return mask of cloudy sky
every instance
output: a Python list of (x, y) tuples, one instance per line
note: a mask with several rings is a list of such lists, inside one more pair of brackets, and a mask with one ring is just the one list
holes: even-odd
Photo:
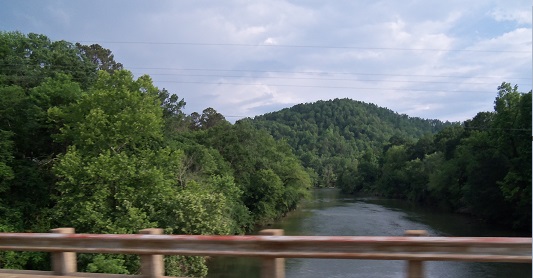
[(88, 1), (54, 0), (0, 0), (0, 30), (45, 34), (53, 40), (64, 40), (86, 44), (97, 43), (113, 51), (115, 59), (136, 75), (149, 74), (158, 88), (164, 88), (186, 100), (186, 113), (212, 107), (233, 121), (245, 116), (253, 116), (282, 109), (297, 104), (337, 98), (348, 98), (376, 104), (410, 116), (463, 122), (481, 111), (492, 111), (498, 85), (505, 81), (519, 86), (520, 91), (528, 92), (532, 85), (532, 8), (530, 0), (352, 0), (257, 0), (196, 1), (174, 0), (92, 0)]

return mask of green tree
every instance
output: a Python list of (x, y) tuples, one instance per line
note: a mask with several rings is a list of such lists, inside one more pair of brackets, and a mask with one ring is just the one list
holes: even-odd
[[(47, 231), (50, 225), (47, 214), (48, 208), (52, 205), (50, 198), (53, 192), (54, 177), (50, 170), (56, 155), (66, 150), (65, 146), (54, 142), (51, 135), (58, 131), (58, 126), (48, 121), (48, 109), (57, 106), (69, 105), (80, 97), (83, 88), (87, 88), (92, 85), (96, 77), (96, 67), (71, 44), (64, 41), (52, 41), (43, 35), (33, 34), (24, 35), (18, 32), (0, 32), (0, 96), (0, 132), (10, 135), (4, 142), (12, 147), (8, 147), (10, 160), (8, 166), (13, 176), (8, 184), (3, 186), (4, 191), (0, 199), (9, 209), (14, 230), (23, 231)], [(2, 136), (4, 141), (7, 136)]]
[(98, 154), (103, 151), (109, 150), (115, 153), (120, 153), (123, 149), (132, 150), (146, 148), (162, 141), (162, 112), (157, 95), (157, 89), (152, 85), (149, 77), (144, 76), (134, 81), (132, 74), (128, 71), (118, 71), (111, 75), (101, 70), (98, 80), (92, 90), (77, 103), (64, 109), (56, 108), (50, 110), (50, 116), (54, 119), (64, 123), (61, 129), (61, 135), (56, 138), (60, 140), (69, 142), (85, 153)]
[(497, 182), (505, 199), (514, 209), (513, 213), (515, 219), (513, 225), (519, 227), (531, 227), (531, 201), (532, 197), (531, 190), (531, 168), (531, 147), (530, 138), (532, 112), (531, 103), (531, 92), (525, 94), (518, 92), (518, 86), (512, 86), (508, 83), (503, 83), (498, 88), (498, 95), (495, 101), (494, 129), (495, 127), (494, 135), (499, 154), (503, 157), (505, 166), (508, 170), (505, 176)]
[[(11, 150), (13, 144), (10, 138), (12, 134), (9, 132), (0, 130), (0, 195), (4, 195), (10, 188), (9, 184), (14, 177), (14, 173), (12, 167), (10, 166), (13, 159)], [(2, 198), (0, 200), (0, 231), (8, 232), (10, 229), (13, 222), (11, 209), (9, 207), (6, 199)]]
[[(158, 91), (147, 76), (134, 80), (130, 71), (118, 70), (112, 75), (102, 70), (94, 87), (77, 102), (65, 107), (57, 107), (49, 110), (50, 117), (63, 125), (57, 139), (70, 144), (65, 155), (60, 155), (54, 170), (57, 177), (57, 199), (52, 213), (55, 225), (68, 225), (80, 232), (101, 233), (132, 233), (146, 227), (162, 227), (174, 232), (202, 233), (217, 232), (226, 233), (228, 228), (218, 229), (217, 225), (224, 227), (226, 218), (217, 217), (227, 208), (224, 202), (219, 203), (213, 202), (213, 198), (223, 199), (220, 195), (193, 193), (180, 188), (176, 175), (183, 167), (183, 151), (163, 146), (163, 112), (158, 96)], [(132, 272), (138, 263), (132, 258), (121, 256), (87, 256), (82, 262), (82, 269), (95, 271)], [(178, 263), (169, 264), (180, 268), (168, 269), (171, 273), (188, 274), (180, 271), (187, 270), (191, 274), (204, 272), (203, 259), (184, 259), (176, 258), (171, 260), (192, 263), (186, 267)], [(213, 204), (206, 208), (205, 204)]]
[(199, 131), (199, 141), (205, 145), (217, 149), (231, 167), (236, 183), (242, 191), (242, 200), (251, 213), (252, 220), (265, 223), (279, 217), (296, 206), (300, 199), (306, 196), (307, 189), (311, 182), (308, 174), (294, 155), (285, 141), (277, 141), (265, 131), (255, 129), (249, 120), (242, 120), (233, 125), (226, 124), (218, 125), (205, 131)]
[(162, 137), (162, 113), (154, 88), (146, 78), (133, 79), (131, 73), (124, 71), (118, 71), (112, 76), (106, 72), (100, 71), (100, 78), (92, 90), (77, 102), (66, 107), (55, 107), (49, 110), (50, 116), (62, 124), (61, 133), (57, 138), (70, 144), (67, 152), (59, 157), (59, 162), (53, 167), (58, 178), (58, 199), (54, 211), (58, 224), (71, 225), (81, 232), (115, 233), (119, 232), (130, 233), (155, 224), (154, 219), (150, 219), (160, 194), (166, 197), (171, 189), (171, 177), (161, 169), (161, 163), (165, 163), (165, 168), (179, 168), (181, 153), (158, 147)]
[(47, 219), (47, 211), (51, 204), (52, 187), (54, 179), (50, 169), (56, 155), (64, 151), (63, 145), (54, 143), (50, 135), (57, 131), (58, 127), (48, 122), (47, 110), (51, 107), (64, 105), (74, 101), (82, 93), (78, 84), (71, 81), (69, 76), (57, 73), (56, 78), (45, 78), (41, 84), (26, 91), (22, 87), (15, 85), (0, 87), (0, 92), (3, 96), (0, 100), (0, 127), (9, 137), (3, 137), (5, 141), (10, 147), (4, 150), (9, 153), (10, 182), (3, 182), (3, 194), (6, 198), (0, 202), (10, 209), (6, 216), (18, 231), (26, 230), (41, 231), (46, 231), (49, 226)]
[(96, 67), (74, 44), (64, 41), (51, 41), (47, 36), (32, 33), (25, 35), (19, 32), (0, 32), (0, 66), (0, 83), (6, 85), (17, 85), (23, 88), (32, 88), (38, 85), (47, 77), (52, 77), (58, 73), (63, 73), (69, 75), (80, 84), (83, 88), (87, 88), (93, 83), (96, 78)]
[(123, 69), (123, 64), (119, 63), (114, 60), (114, 56), (110, 50), (104, 48), (98, 44), (87, 45), (83, 45), (77, 42), (75, 45), (83, 55), (89, 59), (92, 63), (96, 65), (98, 70), (103, 70), (108, 72), (112, 74), (115, 71)]
[(385, 153), (383, 157), (383, 165), (381, 171), (381, 175), (377, 183), (378, 192), (388, 197), (393, 197), (398, 198), (405, 197), (409, 187), (409, 178), (410, 178), (404, 170), (405, 165), (408, 161), (408, 154), (404, 145), (397, 146), (396, 145), (389, 148)]
[(227, 123), (227, 122), (222, 114), (218, 113), (217, 111), (212, 108), (207, 108), (202, 111), (202, 114), (200, 118), (200, 124), (203, 129), (206, 129), (211, 128), (221, 123)]
[(182, 110), (185, 107), (186, 103), (183, 98), (181, 101), (176, 94), (171, 94), (165, 89), (163, 89), (158, 91), (158, 97), (161, 103), (161, 107), (163, 108), (163, 118), (165, 122), (165, 132), (167, 136), (171, 136), (178, 132), (186, 130), (187, 126), (185, 121), (186, 117)]
[(258, 217), (257, 221), (264, 224), (267, 221), (279, 217), (279, 213), (276, 208), (276, 204), (280, 201), (283, 194), (283, 184), (279, 176), (270, 169), (264, 169), (256, 172), (251, 175), (250, 181), (253, 185), (246, 191), (244, 196), (245, 202), (248, 206), (251, 212)]
[(498, 150), (490, 136), (489, 132), (485, 131), (478, 131), (473, 133), (467, 138), (463, 139), (456, 153), (456, 162), (464, 172), (462, 175), (462, 196), (466, 211), (490, 221), (502, 222), (509, 213), (509, 207), (504, 203), (504, 199), (500, 190), (497, 185), (497, 181), (502, 179), (507, 171), (504, 159), (498, 152)]

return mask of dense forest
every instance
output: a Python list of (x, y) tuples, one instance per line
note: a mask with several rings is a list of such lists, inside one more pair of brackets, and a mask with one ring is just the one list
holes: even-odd
[(408, 117), (374, 105), (346, 99), (339, 99), (299, 105), (254, 118), (254, 124), (259, 128), (268, 130), (274, 137), (288, 142), (314, 180), (316, 186), (338, 187), (348, 193), (363, 193), (403, 199), (456, 212), (469, 214), (477, 218), (512, 228), (531, 231), (531, 145), (530, 140), (532, 111), (531, 102), (531, 93), (520, 93), (517, 86), (503, 82), (497, 89), (493, 112), (480, 112), (474, 118), (461, 123), (452, 123)]
[[(161, 227), (169, 234), (242, 234), (258, 225), (268, 223), (295, 208), (300, 200), (305, 197), (311, 184), (309, 176), (287, 144), (246, 122), (231, 124), (212, 108), (188, 115), (182, 112), (185, 101), (163, 89), (154, 86), (149, 75), (136, 78), (115, 60), (111, 51), (100, 46), (75, 44), (64, 41), (52, 41), (44, 35), (0, 32), (0, 232), (46, 232), (55, 227), (74, 227), (78, 233), (135, 233), (144, 228)], [(80, 271), (119, 273), (136, 273), (139, 268), (139, 259), (133, 256), (100, 254), (96, 255), (80, 254)], [(47, 254), (26, 252), (0, 252), (0, 268), (49, 269)], [(167, 256), (166, 273), (172, 276), (206, 276), (205, 258)]]
[(427, 134), (433, 134), (452, 124), (448, 122), (444, 123), (438, 120), (427, 120), (396, 113), (388, 109), (365, 103), (348, 99), (336, 99), (328, 101), (320, 101), (313, 103), (301, 104), (275, 112), (256, 117), (252, 120), (256, 127), (266, 130), (277, 139), (286, 141), (292, 148), (303, 164), (314, 179), (314, 185), (318, 187), (332, 187), (336, 185), (338, 178), (345, 170), (355, 167), (364, 155), (371, 156), (381, 153), (383, 147), (391, 141), (407, 139), (414, 140), (422, 137)]
[[(46, 232), (55, 227), (74, 227), (78, 233), (137, 233), (141, 228), (162, 227), (167, 234), (241, 234), (279, 218), (295, 208), (308, 194), (310, 187), (338, 187), (349, 193), (362, 192), (413, 201), (471, 214), (484, 219), (523, 229), (531, 229), (531, 147), (529, 140), (531, 129), (531, 93), (524, 94), (504, 82), (498, 89), (494, 112), (483, 112), (463, 123), (453, 123), (409, 117), (375, 105), (346, 99), (339, 99), (299, 105), (252, 119), (246, 118), (231, 124), (212, 107), (187, 115), (182, 111), (187, 102), (171, 92), (155, 87), (149, 75), (136, 77), (115, 59), (111, 51), (97, 44), (85, 45), (63, 41), (52, 41), (44, 35), (0, 31), (0, 232)], [(133, 255), (79, 254), (80, 271), (132, 274), (139, 270), (139, 259)], [(0, 268), (49, 269), (49, 257), (44, 253), (0, 251)], [(165, 266), (167, 276), (206, 276), (205, 258), (195, 257), (167, 256)]]

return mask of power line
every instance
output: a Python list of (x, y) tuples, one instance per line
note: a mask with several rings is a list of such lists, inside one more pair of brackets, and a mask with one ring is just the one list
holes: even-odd
[[(150, 76), (166, 76), (189, 77), (206, 77), (229, 78), (238, 78), (261, 79), (272, 79), (295, 80), (307, 80), (330, 81), (347, 81), (370, 82), (377, 82), (400, 83), (419, 83), (442, 84), (456, 84), (456, 82), (448, 81), (420, 81), (398, 80), (374, 79), (365, 79), (343, 78), (327, 78), (305, 77), (294, 77), (272, 76), (257, 76), (235, 75), (226, 75), (204, 74), (178, 74), (156, 73), (151, 73)], [(489, 85), (493, 83), (466, 82), (463, 82), (460, 84), (477, 85)], [(530, 84), (516, 84), (522, 86), (527, 86)], [(172, 82), (170, 81), (159, 81), (162, 82)]]
[(243, 83), (221, 82), (212, 82), (190, 81), (154, 81), (155, 84), (156, 82), (163, 83), (167, 83), (190, 84), (213, 85), (223, 85), (246, 86), (259, 86), (282, 87), (291, 87), (314, 88), (337, 89), (345, 89), (368, 90), (396, 91), (406, 91), (429, 92), (440, 92), (463, 93), (486, 93), (489, 91), (467, 91), (463, 90), (457, 91), (451, 91), (443, 89), (441, 90), (419, 89), (390, 88), (370, 88), (362, 87), (340, 86), (332, 86), (310, 85), (304, 85), (282, 84), (272, 84), (250, 83)]
[[(277, 73), (300, 74), (323, 75), (358, 75), (381, 76), (389, 76), (412, 77), (425, 77), (448, 78), (460, 78), (464, 79), (475, 78), (489, 79), (502, 78), (501, 76), (469, 76), (447, 75), (433, 75), (411, 74), (398, 74), (376, 73), (348, 72), (340, 72), (318, 71), (292, 71), (270, 70), (242, 69), (226, 69), (204, 68), (180, 68), (138, 67), (129, 67), (129, 69), (142, 70), (164, 70), (187, 71), (197, 71), (220, 72), (243, 72), (266, 73)], [(506, 78), (504, 79), (521, 80), (531, 80), (531, 77), (519, 77), (515, 78)]]
[[(131, 71), (134, 70), (158, 70), (181, 71), (195, 71), (218, 72), (234, 72), (257, 73), (274, 73), (295, 74), (318, 75), (351, 75), (374, 76), (386, 76), (409, 77), (421, 77), (444, 78), (477, 79), (475, 78), (484, 79), (498, 79), (496, 78), (507, 80), (531, 80), (531, 77), (512, 77), (490, 76), (477, 76), (455, 75), (435, 75), (413, 74), (401, 74), (379, 73), (349, 72), (316, 71), (293, 71), (271, 70), (243, 69), (233, 69), (199, 68), (181, 68), (147, 67), (128, 67), (127, 69)], [(53, 65), (54, 68), (73, 69), (76, 70), (63, 70), (66, 72), (79, 73), (84, 71), (72, 66)], [(39, 65), (17, 64), (10, 63), (8, 64), (0, 64), (0, 66), (5, 68), (8, 67), (15, 68), (21, 66), (34, 66), (39, 69), (44, 69)], [(149, 75), (164, 75), (159, 73), (145, 73)]]
[(301, 45), (279, 44), (254, 44), (232, 43), (213, 43), (191, 42), (157, 42), (135, 41), (86, 41), (79, 41), (77, 42), (84, 43), (113, 44), (131, 44), (154, 45), (168, 45), (191, 46), (212, 46), (235, 47), (257, 47), (280, 48), (305, 48), (328, 49), (344, 49), (367, 50), (376, 50), (399, 51), (422, 51), (439, 52), (443, 51), (456, 52), (475, 52), (498, 53), (532, 53), (529, 51), (499, 50), (464, 49), (449, 49), (427, 48), (406, 48), (384, 47), (349, 46), (321, 45)]
[(221, 115), (224, 116), (226, 118), (247, 118), (249, 117), (250, 118), (254, 116), (246, 116), (230, 115)]
[[(447, 81), (392, 80), (380, 79), (359, 79), (337, 78), (327, 78), (321, 76), (328, 75), (353, 75), (391, 77), (454, 78), (469, 79), (494, 79), (498, 78), (503, 80), (508, 79), (520, 80), (525, 79), (530, 80), (530, 78), (507, 78), (492, 76), (456, 76), (434, 75), (398, 74), (376, 73), (342, 72), (310, 71), (278, 71), (264, 70), (242, 69), (225, 69), (203, 68), (147, 68), (139, 67), (134, 69), (166, 70), (179, 71), (189, 71), (198, 72), (202, 71), (220, 73), (230, 72), (235, 73), (267, 73), (290, 74), (300, 74), (318, 76), (322, 77), (296, 77), (274, 76), (251, 76), (239, 75), (217, 74), (194, 74), (172, 73), (151, 73), (151, 75), (160, 75), (194, 77), (242, 78), (259, 80), (264, 79), (308, 80), (331, 81), (373, 82), (398, 83), (425, 84), (454, 84), (457, 82)], [(452, 93), (460, 92), (469, 93), (486, 93), (490, 91), (473, 91), (465, 90), (451, 91), (444, 89), (415, 89), (393, 88), (372, 88), (356, 86), (316, 85), (294, 84), (276, 84), (252, 83), (220, 82), (195, 81), (157, 80), (153, 80), (154, 83), (202, 84), (207, 85), (259, 86), (258, 85), (277, 87), (294, 87), (313, 88), (336, 89), (378, 90), (387, 91), (451, 92)], [(4, 77), (15, 80), (33, 79), (36, 76), (9, 75)], [(41, 65), (14, 64), (4, 64), (4, 69), (12, 67), (24, 66), (36, 67), (38, 69), (42, 69)], [(69, 70), (76, 67), (63, 66), (65, 73), (85, 73), (80, 70)], [(484, 85), (494, 85), (486, 82), (462, 82), (459, 84)], [(529, 85), (520, 84), (521, 87), (528, 87)]]
[[(495, 93), (491, 90), (483, 91), (459, 90), (455, 90), (451, 91), (445, 88), (443, 89), (418, 89), (396, 88), (385, 88), (387, 87), (379, 88), (373, 87), (341, 86), (315, 85), (285, 84), (246, 83), (226, 82), (191, 81), (161, 80), (152, 80), (153, 83), (167, 83), (186, 84), (209, 85), (221, 85), (244, 86), (260, 86), (281, 87), (312, 88), (335, 89), (345, 89), (368, 90), (397, 91), (426, 92), (438, 92), (461, 93)], [(373, 82), (378, 81), (392, 83), (396, 82), (411, 83), (417, 84), (418, 83), (430, 83), (453, 84), (456, 82), (442, 82), (420, 81), (399, 81), (377, 80), (360, 80), (344, 79), (350, 81)], [(36, 76), (3, 76), (8, 80), (20, 80), (18, 81), (38, 79)], [(464, 84), (491, 85), (490, 83), (460, 83)], [(76, 81), (83, 80), (80, 78), (73, 78), (71, 80)], [(324, 79), (302, 78), (303, 79), (323, 80)], [(299, 79), (297, 78), (277, 78), (280, 79)], [(518, 84), (521, 86), (524, 84)]]

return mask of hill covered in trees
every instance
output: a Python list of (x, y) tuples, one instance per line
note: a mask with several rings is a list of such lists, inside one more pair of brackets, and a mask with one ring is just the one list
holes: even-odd
[(365, 157), (374, 157), (382, 152), (384, 145), (409, 140), (413, 141), (426, 135), (435, 133), (452, 124), (448, 122), (444, 123), (438, 120), (428, 120), (396, 113), (388, 109), (358, 101), (347, 99), (335, 99), (328, 101), (320, 101), (313, 103), (301, 104), (275, 112), (256, 117), (252, 120), (255, 126), (268, 131), (274, 138), (287, 141), (301, 161), (315, 179), (315, 185), (321, 187), (328, 187), (335, 186), (337, 179), (347, 168), (356, 166)]

